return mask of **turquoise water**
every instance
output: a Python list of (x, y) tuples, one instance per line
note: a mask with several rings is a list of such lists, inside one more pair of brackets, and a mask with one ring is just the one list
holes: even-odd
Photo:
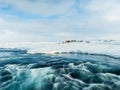
[(120, 58), (116, 58), (111, 56), (103, 55), (80, 53), (75, 54), (75, 53), (51, 55), (49, 54), (39, 54), (41, 53), (33, 54), (28, 54), (26, 50), (12, 49), (2, 49), (1, 47), (0, 52), (0, 90), (120, 90)]

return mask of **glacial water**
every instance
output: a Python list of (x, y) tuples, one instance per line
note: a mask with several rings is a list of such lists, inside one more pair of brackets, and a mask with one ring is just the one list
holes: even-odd
[(29, 54), (28, 55), (27, 50), (11, 49), (5, 49), (1, 48), (0, 51), (0, 90), (120, 90), (120, 58), (118, 58), (106, 55), (102, 55), (82, 53), (67, 53), (57, 54), (55, 55), (38, 53), (34, 54)]

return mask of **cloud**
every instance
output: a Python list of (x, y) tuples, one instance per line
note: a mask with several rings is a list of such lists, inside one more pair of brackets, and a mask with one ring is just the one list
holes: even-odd
[(119, 15), (120, 17), (120, 10), (119, 12), (120, 6), (120, 1), (118, 0), (98, 0), (100, 1), (96, 0), (92, 0), (88, 3), (84, 3), (83, 5), (80, 5), (84, 10), (90, 14), (92, 14), (92, 15), (100, 17), (109, 21), (109, 20), (113, 20), (112, 21), (114, 20), (117, 21), (115, 20), (119, 21), (116, 19), (120, 19)]
[[(0, 35), (0, 42), (20, 42), (31, 41), (35, 42), (33, 41), (41, 41), (46, 40), (47, 41), (45, 36), (34, 35), (34, 36), (30, 34), (28, 34), (24, 33), (26, 34), (22, 33), (23, 34), (16, 32), (15, 32), (11, 30), (3, 30), (2, 34), (1, 32)], [(49, 40), (48, 39), (48, 41), (49, 41)]]
[(38, 0), (34, 1), (34, 0), (33, 1), (27, 0), (19, 0), (21, 1), (13, 0), (4, 0), (4, 1), (2, 0), (0, 3), (1, 3), (0, 6), (1, 8), (5, 8), (9, 7), (9, 8), (11, 11), (20, 12), (27, 14), (36, 15), (47, 16), (63, 14), (70, 10), (74, 4), (74, 0), (62, 0), (58, 2), (54, 2), (57, 0), (49, 0), (51, 1), (47, 0)]
[[(116, 0), (88, 0), (84, 1), (78, 0), (32, 0), (20, 0), (19, 2), (15, 0), (1, 0), (0, 3), (0, 8), (1, 6), (0, 13), (0, 33), (1, 33), (0, 37), (5, 38), (2, 40), (15, 41), (54, 41), (68, 39), (94, 39), (111, 36), (111, 34), (115, 35), (115, 34), (119, 35), (120, 33), (120, 29), (119, 31), (120, 25), (119, 26), (120, 18), (120, 10), (119, 12), (120, 6), (120, 1)], [(8, 38), (8, 39), (4, 37), (11, 36), (12, 33), (12, 37)], [(7, 29), (7, 34), (6, 32)]]

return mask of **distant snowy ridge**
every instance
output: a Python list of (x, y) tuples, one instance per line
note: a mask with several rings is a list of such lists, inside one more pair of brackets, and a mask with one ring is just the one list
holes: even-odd
[(84, 41), (83, 42), (79, 42), (65, 43), (49, 42), (17, 42), (11, 43), (13, 42), (7, 43), (9, 42), (4, 43), (0, 43), (0, 48), (11, 48), (26, 49), (29, 51), (27, 52), (31, 54), (38, 53), (43, 53), (52, 54), (67, 53), (83, 53), (98, 54), (110, 55), (111, 56), (120, 57), (120, 42), (118, 41), (89, 41), (89, 43)]

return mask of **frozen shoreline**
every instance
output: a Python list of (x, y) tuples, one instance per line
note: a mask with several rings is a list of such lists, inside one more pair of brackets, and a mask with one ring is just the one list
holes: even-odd
[(0, 43), (0, 48), (11, 48), (26, 49), (28, 50), (28, 53), (32, 54), (37, 53), (41, 53), (54, 54), (58, 53), (57, 54), (65, 52), (63, 53), (83, 53), (98, 54), (110, 55), (111, 56), (120, 57), (120, 42), (118, 41), (107, 42), (101, 41), (90, 41), (90, 43), (83, 42), (79, 42), (65, 43), (49, 42), (13, 42), (15, 43), (11, 42)]

